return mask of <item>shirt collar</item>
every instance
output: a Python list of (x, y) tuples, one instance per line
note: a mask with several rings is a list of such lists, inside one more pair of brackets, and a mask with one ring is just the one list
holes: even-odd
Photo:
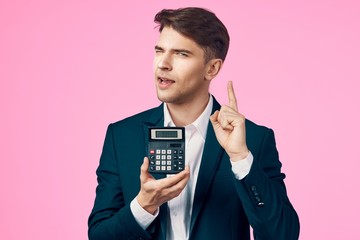
[[(186, 126), (188, 126), (193, 125), (199, 132), (204, 140), (205, 140), (207, 131), (207, 129), (213, 105), (213, 99), (212, 95), (210, 95), (208, 103), (206, 107), (199, 117), (192, 123)], [(168, 110), (167, 105), (168, 104), (164, 103), (164, 109), (163, 107), (164, 113), (164, 126), (167, 127), (174, 127), (175, 125), (172, 120), (171, 116)]]

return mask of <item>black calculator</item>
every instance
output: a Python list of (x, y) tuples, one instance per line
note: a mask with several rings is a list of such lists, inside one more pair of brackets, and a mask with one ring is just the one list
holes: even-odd
[(149, 127), (148, 152), (149, 163), (149, 167), (148, 171), (151, 173), (157, 173), (174, 174), (182, 171), (185, 167), (185, 128), (181, 127)]

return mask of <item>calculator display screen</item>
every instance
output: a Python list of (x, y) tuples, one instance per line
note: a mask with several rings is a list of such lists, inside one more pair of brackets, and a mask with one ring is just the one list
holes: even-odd
[(156, 137), (159, 138), (177, 138), (178, 136), (178, 132), (176, 131), (156, 131)]
[(164, 140), (174, 140), (181, 139), (183, 138), (181, 129), (151, 129), (151, 139)]

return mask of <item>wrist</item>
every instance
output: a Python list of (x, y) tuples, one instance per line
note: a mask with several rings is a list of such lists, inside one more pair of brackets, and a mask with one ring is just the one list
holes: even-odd
[(154, 215), (154, 214), (158, 208), (158, 206), (153, 205), (145, 203), (145, 202), (141, 196), (139, 195), (141, 194), (139, 194), (136, 199), (138, 203), (141, 207), (142, 208), (149, 213), (153, 215)]
[(239, 161), (244, 160), (248, 157), (249, 153), (250, 153), (248, 149), (247, 150), (239, 153), (229, 154), (230, 159), (232, 162), (236, 162)]

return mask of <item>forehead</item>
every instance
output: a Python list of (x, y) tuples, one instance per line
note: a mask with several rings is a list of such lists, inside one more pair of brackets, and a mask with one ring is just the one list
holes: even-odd
[(158, 46), (165, 49), (166, 50), (182, 49), (191, 51), (192, 53), (197, 54), (203, 55), (204, 54), (204, 50), (193, 40), (192, 39), (181, 34), (172, 28), (170, 27), (164, 27), (160, 34), (157, 44), (157, 46)]

